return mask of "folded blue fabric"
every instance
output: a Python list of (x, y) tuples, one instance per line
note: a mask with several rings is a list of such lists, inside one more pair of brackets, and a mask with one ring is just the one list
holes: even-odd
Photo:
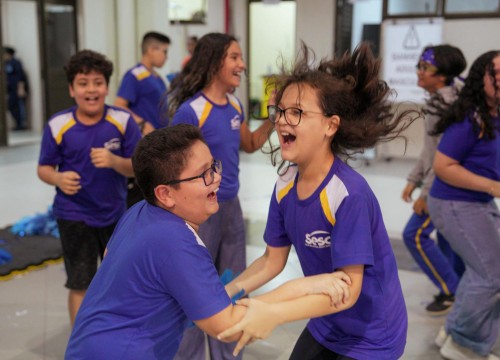
[(34, 215), (30, 216), (25, 216), (19, 220), (12, 226), (10, 231), (14, 234), (19, 236), (40, 235), (51, 235), (55, 237), (59, 238), (59, 232), (56, 220), (53, 214), (52, 210), (52, 206), (49, 206), (47, 212), (42, 214), (38, 213)]
[(7, 263), (11, 261), (12, 261), (12, 256), (7, 250), (1, 249), (0, 250), (0, 265), (2, 265)]

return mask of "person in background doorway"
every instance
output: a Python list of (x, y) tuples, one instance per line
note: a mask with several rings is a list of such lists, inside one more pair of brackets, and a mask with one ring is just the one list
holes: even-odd
[[(224, 167), (224, 174), (218, 194), (220, 210), (200, 226), (200, 237), (205, 243), (211, 254), (216, 267), (220, 275), (226, 269), (230, 269), (235, 273), (243, 271), (246, 266), (246, 246), (244, 220), (238, 196), (239, 184), (239, 152), (240, 148), (249, 153), (256, 152), (265, 142), (273, 124), (265, 122), (252, 133), (245, 118), (242, 104), (233, 92), (239, 86), (246, 67), (240, 46), (233, 36), (220, 33), (210, 33), (199, 39), (190, 62), (172, 82), (168, 98), (170, 115), (172, 124), (186, 123), (199, 127), (214, 157), (222, 160)], [(196, 360), (205, 358), (204, 334), (197, 327), (187, 330), (182, 344), (176, 359)], [(234, 344), (226, 344), (209, 337), (211, 360), (234, 359), (232, 355)]]
[(136, 145), (140, 138), (140, 131), (129, 112), (105, 104), (105, 99), (108, 94), (108, 85), (113, 69), (113, 64), (101, 54), (88, 50), (82, 50), (71, 57), (65, 68), (70, 93), (77, 105), (54, 115), (48, 121), (43, 134), (38, 165), (38, 175), (41, 180), (57, 188), (53, 206), (53, 213), (57, 220), (62, 246), (67, 277), (66, 287), (70, 290), (68, 302), (70, 319), (72, 326), (89, 284), (98, 269), (98, 258), (102, 258), (104, 250), (117, 222), (126, 210), (127, 177), (133, 176), (131, 157)]
[(187, 54), (182, 61), (181, 67), (184, 68), (187, 63), (191, 58), (194, 51), (194, 49), (198, 40), (198, 37), (196, 36), (189, 36), (189, 37), (186, 44), (186, 48), (188, 52), (188, 56)]
[(15, 126), (12, 130), (24, 130), (27, 128), (26, 117), (26, 99), (28, 95), (28, 84), (27, 77), (20, 60), (15, 57), (15, 50), (11, 47), (4, 47), (3, 52), (4, 70), (6, 74), (8, 105), (9, 111), (15, 122)]
[[(156, 72), (155, 68), (162, 68), (167, 59), (168, 50), (171, 42), (169, 37), (163, 34), (156, 32), (148, 32), (143, 37), (141, 45), (142, 54), (141, 61), (136, 65), (127, 71), (123, 77), (115, 100), (114, 105), (125, 109), (131, 112), (143, 135), (147, 134), (155, 129), (166, 126), (167, 122), (165, 117), (167, 104), (164, 102), (163, 95), (167, 90), (166, 85), (161, 75)], [(127, 206), (130, 207), (134, 204), (142, 199), (142, 195), (138, 187), (133, 178), (128, 179), (128, 187)]]
[[(446, 314), (451, 308), (459, 281), (464, 269), (461, 259), (455, 254), (446, 240), (438, 230), (437, 235), (437, 243), (430, 237), (435, 228), (429, 215), (427, 205), (427, 196), (434, 177), (432, 166), (439, 138), (429, 134), (439, 119), (431, 105), (423, 108), (425, 136), (421, 153), (416, 164), (408, 176), (406, 185), (401, 196), (404, 201), (412, 203), (412, 194), (420, 186), (420, 194), (413, 204), (413, 213), (405, 227), (403, 233), (404, 242), (414, 259), (422, 270), (439, 289), (439, 294), (434, 297), (434, 301), (426, 305), (426, 310), (433, 315), (439, 315)], [(463, 83), (458, 77), (466, 68), (466, 61), (461, 49), (448, 45), (437, 45), (424, 48), (417, 65), (418, 86), (424, 89), (430, 96), (428, 104), (432, 104), (436, 99), (441, 98), (448, 104), (453, 102), (457, 97), (459, 90)]]
[(500, 49), (481, 54), (473, 63), (457, 100), (448, 108), (437, 105), (436, 109), (443, 109), (433, 131), (435, 135), (442, 134), (435, 156), (433, 166), (436, 176), (429, 193), (428, 204), (430, 215), (436, 227), (446, 238), (455, 252), (460, 256), (465, 264), (465, 270), (455, 294), (455, 303), (447, 317), (445, 331), (448, 335), (440, 351), (444, 358), (454, 360), (476, 359), (499, 360), (498, 356), (490, 353), (498, 337), (500, 322), (500, 213), (494, 198), (500, 198)]

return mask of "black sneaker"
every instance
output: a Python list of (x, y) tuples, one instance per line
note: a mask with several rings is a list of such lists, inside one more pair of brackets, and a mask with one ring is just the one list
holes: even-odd
[(426, 308), (426, 310), (430, 313), (434, 315), (442, 315), (447, 313), (450, 311), (454, 301), (454, 295), (451, 295), (439, 294), (435, 296), (434, 297), (434, 301), (429, 304)]

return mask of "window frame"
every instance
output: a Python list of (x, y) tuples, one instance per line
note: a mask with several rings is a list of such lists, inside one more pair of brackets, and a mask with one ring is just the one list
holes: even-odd
[(468, 13), (450, 13), (445, 11), (446, 7), (447, 0), (437, 0), (435, 13), (419, 14), (421, 13), (412, 13), (392, 15), (388, 14), (389, 1), (398, 1), (396, 0), (383, 0), (383, 11), (382, 18), (383, 20), (390, 19), (415, 18), (432, 18), (437, 17), (447, 19), (467, 19), (490, 18), (500, 18), (500, 0), (497, 0), (499, 5), (497, 11), (488, 12)]

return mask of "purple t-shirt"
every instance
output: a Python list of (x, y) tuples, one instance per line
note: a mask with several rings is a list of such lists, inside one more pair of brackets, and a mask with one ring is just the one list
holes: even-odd
[(278, 179), (271, 201), (264, 239), (269, 246), (277, 247), (294, 245), (303, 271), (306, 276), (332, 272), (343, 266), (364, 264), (363, 283), (359, 299), (352, 308), (338, 313), (309, 320), (308, 329), (316, 340), (324, 346), (337, 353), (358, 359), (398, 359), (403, 353), (406, 341), (407, 327), (407, 314), (395, 259), (383, 221), (378, 201), (363, 177), (349, 167), (337, 157), (327, 176), (315, 192), (308, 199), (298, 200), (296, 187), (297, 167), (291, 167), (286, 174)]
[(92, 148), (106, 148), (116, 155), (126, 158), (130, 158), (141, 135), (138, 127), (128, 112), (115, 107), (106, 105), (103, 118), (97, 123), (93, 125), (85, 125), (79, 122), (75, 113), (76, 107), (71, 108), (56, 114), (50, 118), (43, 134), (38, 165), (47, 165), (56, 166), (59, 172), (74, 171), (80, 175), (81, 188), (75, 195), (66, 195), (57, 187), (53, 208), (55, 217), (66, 220), (81, 221), (92, 227), (103, 227), (116, 223), (126, 209), (127, 181), (126, 177), (110, 168), (97, 168), (91, 163), (90, 153)]
[(237, 196), (239, 188), (239, 164), (240, 130), (241, 124), (244, 120), (243, 108), (238, 99), (233, 95), (227, 94), (228, 103), (224, 105), (218, 105), (212, 102), (200, 92), (192, 98), (181, 105), (175, 114), (172, 120), (172, 125), (183, 123), (194, 125), (200, 128), (214, 158), (222, 161), (223, 170), (223, 174), (220, 188), (217, 194), (219, 201), (226, 201), (234, 199)]
[[(452, 124), (445, 131), (438, 146), (438, 150), (445, 155), (459, 162), (461, 166), (475, 174), (489, 178), (497, 181), (500, 180), (500, 128), (498, 125), (500, 122), (500, 116), (495, 119), (497, 125), (494, 139), (486, 139), (479, 134), (478, 130), (474, 130), (472, 120), (468, 118), (461, 122)], [(494, 198), (488, 193), (459, 188), (446, 183), (436, 176), (434, 182), (429, 194), (437, 199), (474, 202), (489, 202)]]
[(156, 129), (167, 126), (166, 116), (167, 110), (167, 102), (164, 96), (167, 89), (163, 80), (159, 77), (152, 73), (142, 64), (138, 64), (127, 72), (124, 76), (120, 85), (117, 95), (125, 99), (129, 102), (128, 106), (133, 112), (152, 124)]
[(119, 222), (108, 245), (108, 251), (89, 288), (77, 315), (64, 359), (91, 359), (95, 360), (122, 359), (172, 359), (177, 351), (184, 331), (189, 323), (188, 319), (195, 321), (213, 316), (228, 307), (231, 302), (220, 279), (208, 251), (193, 229), (182, 219), (163, 209), (141, 201), (128, 210)]

